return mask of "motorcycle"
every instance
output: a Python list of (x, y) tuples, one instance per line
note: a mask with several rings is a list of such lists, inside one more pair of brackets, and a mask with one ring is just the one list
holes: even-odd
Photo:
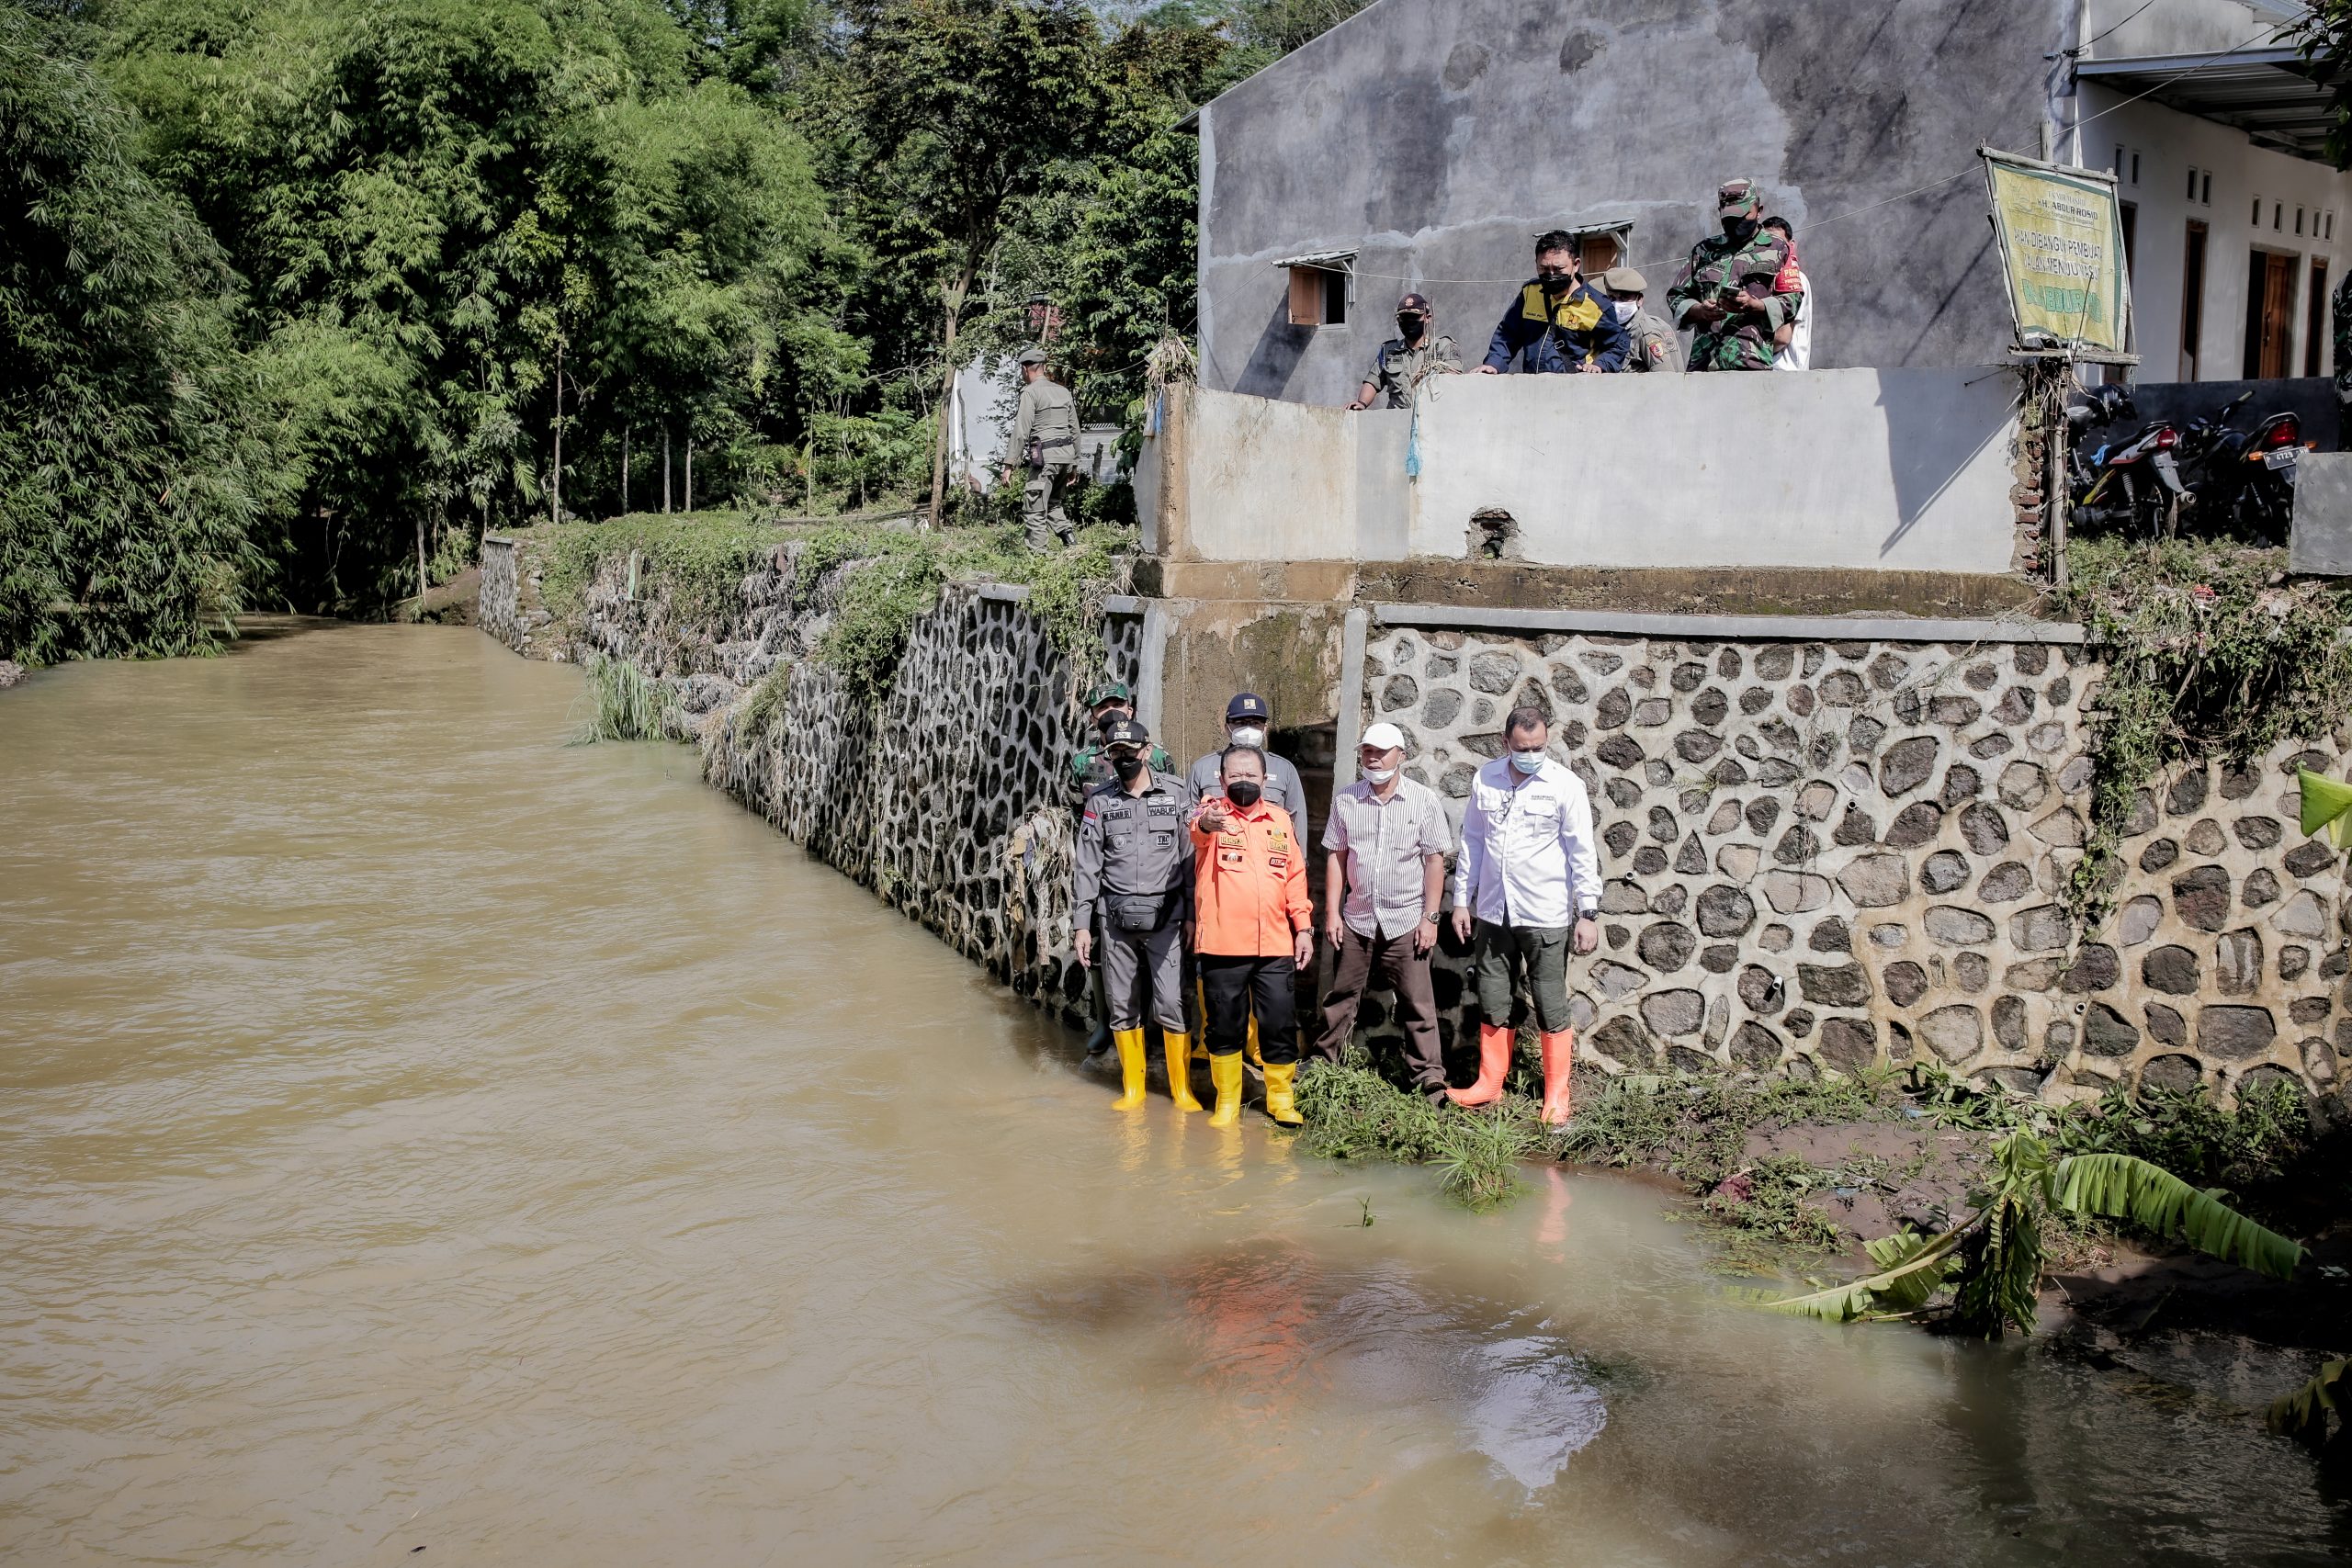
[(2290, 525), (2302, 443), (2300, 418), (2290, 411), (2271, 414), (2248, 432), (2230, 425), (2230, 417), (2253, 396), (2249, 389), (2211, 417), (2193, 422), (2181, 442), (2178, 457), (2186, 471), (2201, 531), (2229, 534), (2273, 544), (2285, 542)]
[(2172, 535), (2189, 495), (2175, 455), (2181, 434), (2172, 424), (2161, 421), (2143, 425), (2127, 441), (2104, 443), (2086, 450), (2088, 432), (2121, 419), (2137, 417), (2136, 408), (2124, 388), (2110, 384), (2089, 389), (2083, 403), (2068, 408), (2073, 495), (2069, 525), (2085, 530), (2104, 525), (2119, 531)]

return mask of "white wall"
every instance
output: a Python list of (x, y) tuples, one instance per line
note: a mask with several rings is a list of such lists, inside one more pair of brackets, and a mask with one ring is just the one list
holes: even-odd
[[(2352, 250), (2352, 178), (2311, 161), (2254, 146), (2242, 131), (2143, 102), (2108, 111), (2129, 96), (2086, 83), (2081, 96), (2084, 116), (2104, 115), (2077, 131), (2077, 161), (2090, 167), (2111, 168), (2119, 145), (2125, 151), (2118, 195), (2137, 207), (2132, 273), (2135, 332), (2141, 363), (2132, 378), (2146, 381), (2238, 379), (2245, 374), (2245, 317), (2252, 247), (2294, 255), (2296, 287), (2289, 376), (2305, 374), (2310, 262), (2314, 255), (2325, 260), (2331, 294)], [(2194, 376), (2182, 357), (2183, 279), (2187, 223), (2192, 218), (2208, 223), (2203, 314)], [(2189, 202), (2187, 183), (2190, 167), (2213, 173), (2211, 200)], [(2318, 374), (2333, 373), (2332, 328), (2323, 327)], [(2333, 239), (2316, 236), (2312, 220), (2334, 218)], [(2262, 198), (2261, 228), (2253, 223), (2252, 204)], [(2294, 231), (2297, 208), (2304, 209), (2304, 232)], [(2271, 227), (2274, 204), (2282, 211), (2279, 227)], [(2132, 179), (2133, 152), (2139, 153), (2138, 181)]]
[(1180, 558), (1228, 561), (1464, 558), (1476, 513), (1501, 509), (1515, 521), (1514, 557), (1541, 564), (1618, 567), (1807, 567), (1998, 573), (2008, 570), (2013, 547), (2011, 480), (2015, 378), (2007, 369), (1821, 370), (1804, 375), (1444, 378), (1419, 412), (1419, 479), (1407, 478), (1407, 415), (1361, 415), (1193, 388), (1171, 401), (1168, 433), (1146, 455), (1147, 542)]

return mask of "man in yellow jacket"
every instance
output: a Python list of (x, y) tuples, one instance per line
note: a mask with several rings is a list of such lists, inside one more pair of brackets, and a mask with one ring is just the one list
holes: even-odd
[(1220, 771), (1223, 794), (1204, 800), (1190, 830), (1195, 856), (1192, 940), (1204, 994), (1205, 1027), (1216, 1103), (1209, 1124), (1227, 1127), (1237, 1122), (1243, 1078), (1242, 1048), (1253, 1014), (1263, 1055), (1267, 1113), (1280, 1124), (1299, 1125), (1294, 1088), (1299, 1053), (1294, 1022), (1293, 976), (1313, 963), (1312, 907), (1306, 882), (1305, 848), (1290, 813), (1264, 800), (1265, 756), (1255, 747), (1234, 745), (1222, 753)]

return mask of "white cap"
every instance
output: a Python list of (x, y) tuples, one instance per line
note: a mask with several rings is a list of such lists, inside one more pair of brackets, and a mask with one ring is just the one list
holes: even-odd
[(1387, 722), (1377, 722), (1366, 728), (1361, 737), (1360, 745), (1382, 750), (1404, 748), (1405, 737), (1397, 726)]

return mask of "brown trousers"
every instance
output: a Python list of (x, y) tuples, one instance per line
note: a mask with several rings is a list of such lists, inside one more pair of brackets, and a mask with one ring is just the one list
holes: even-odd
[(1382, 985), (1396, 994), (1398, 1019), (1405, 1032), (1405, 1053), (1417, 1089), (1425, 1094), (1442, 1093), (1447, 1082), (1441, 1052), (1429, 954), (1415, 954), (1411, 931), (1392, 938), (1376, 934), (1368, 938), (1343, 925), (1331, 987), (1325, 996), (1315, 1055), (1323, 1061), (1336, 1062), (1353, 1031), (1362, 998), (1376, 971)]

